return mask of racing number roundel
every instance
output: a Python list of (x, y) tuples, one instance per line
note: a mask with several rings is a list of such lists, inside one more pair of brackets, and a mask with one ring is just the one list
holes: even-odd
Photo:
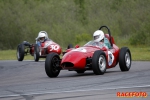
[(57, 45), (51, 45), (51, 47), (50, 51), (54, 50), (58, 50), (59, 48), (59, 46)]

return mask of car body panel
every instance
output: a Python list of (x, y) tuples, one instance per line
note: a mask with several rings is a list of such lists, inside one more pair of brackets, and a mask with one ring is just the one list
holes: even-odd
[[(45, 41), (43, 44), (42, 42), (40, 48), (39, 46), (40, 50), (40, 56), (42, 57), (46, 57), (46, 55), (52, 52), (54, 52), (60, 55), (62, 51), (61, 47), (59, 47), (61, 46), (56, 43), (52, 41)], [(34, 45), (32, 45), (30, 53), (32, 56), (34, 53)]]
[[(107, 68), (110, 68), (115, 67), (118, 62), (119, 52), (120, 49), (114, 44), (113, 43), (113, 47), (110, 49), (105, 48), (107, 47), (90, 46), (86, 46), (86, 45), (82, 47), (76, 48), (72, 48), (65, 51), (67, 52), (63, 57), (61, 63), (61, 67), (64, 69), (86, 69), (87, 63), (87, 58), (92, 58), (95, 51), (100, 50), (104, 51), (106, 55), (106, 60), (108, 63), (108, 50), (112, 52), (114, 56), (114, 61), (112, 65), (110, 67), (107, 62)], [(70, 67), (69, 65), (70, 62)]]

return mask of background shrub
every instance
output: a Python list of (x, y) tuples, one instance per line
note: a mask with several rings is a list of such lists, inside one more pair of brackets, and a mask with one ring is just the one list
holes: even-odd
[(150, 46), (150, 38), (149, 40), (150, 35), (149, 31), (150, 27), (150, 8), (149, 3), (150, 5), (150, 0), (129, 0), (131, 1), (125, 0), (0, 0), (0, 50), (12, 49), (16, 49), (18, 44), (25, 40), (31, 43), (35, 43), (35, 39), (37, 36), (39, 31), (47, 31), (50, 38), (59, 44), (63, 47), (66, 47), (70, 43), (79, 44), (84, 41), (87, 42), (87, 40), (92, 39), (92, 35), (94, 31), (98, 29), (102, 25), (106, 25), (110, 28), (111, 32), (114, 37), (117, 44), (124, 45), (124, 44), (129, 45), (139, 45)]

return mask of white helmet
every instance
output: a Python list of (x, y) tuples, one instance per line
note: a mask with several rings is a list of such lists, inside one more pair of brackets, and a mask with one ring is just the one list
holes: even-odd
[(95, 42), (99, 42), (104, 39), (104, 32), (100, 30), (98, 30), (94, 32), (93, 37)]
[[(41, 42), (45, 42), (44, 41), (46, 38), (46, 34), (42, 32), (39, 32), (37, 39)], [(43, 38), (45, 39), (40, 39)]]

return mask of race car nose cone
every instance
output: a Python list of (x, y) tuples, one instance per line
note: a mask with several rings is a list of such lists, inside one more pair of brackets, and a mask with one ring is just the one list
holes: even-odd
[(81, 68), (85, 67), (86, 62), (86, 58), (84, 54), (81, 52), (75, 51), (71, 51), (67, 53), (63, 56), (61, 63), (61, 64), (68, 63), (72, 63), (73, 67), (76, 68)]

